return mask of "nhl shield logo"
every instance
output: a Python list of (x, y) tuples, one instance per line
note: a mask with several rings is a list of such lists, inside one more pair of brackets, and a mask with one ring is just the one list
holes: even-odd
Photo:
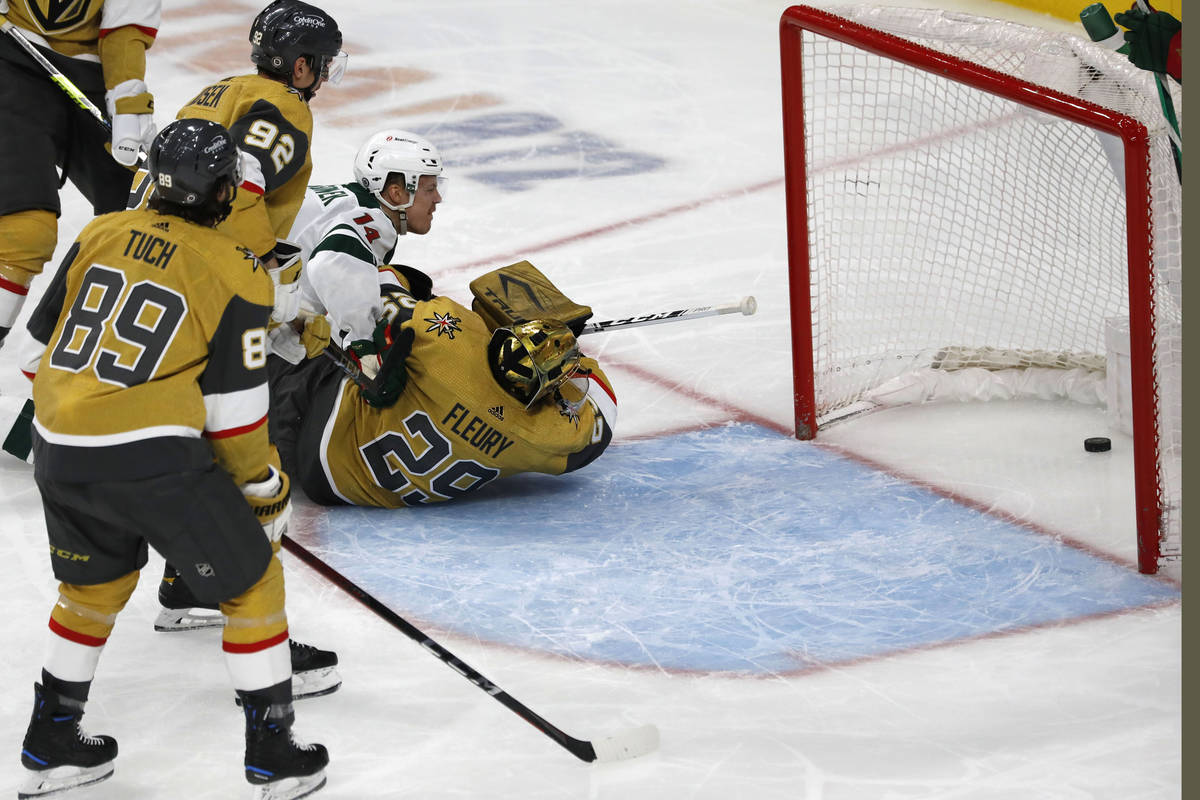
[(204, 562), (194, 564), (196, 570), (201, 577), (206, 578), (210, 578), (215, 576), (215, 571), (211, 565), (211, 564)]

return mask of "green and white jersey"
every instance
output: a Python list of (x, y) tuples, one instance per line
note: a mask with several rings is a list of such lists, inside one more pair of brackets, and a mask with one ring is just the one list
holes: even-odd
[(303, 203), (287, 238), (301, 248), (305, 263), (300, 279), (301, 309), (310, 313), (328, 314), (336, 338), (340, 333), (347, 342), (370, 337), (382, 313), (378, 268), (390, 262), (398, 237), (397, 232), (374, 196), (354, 183), (342, 185), (316, 185), (308, 187)]

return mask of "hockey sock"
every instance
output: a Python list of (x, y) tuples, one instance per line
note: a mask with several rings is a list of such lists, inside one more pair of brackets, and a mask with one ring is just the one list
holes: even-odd
[(43, 668), (41, 673), (42, 685), (61, 696), (83, 703), (87, 702), (92, 681), (70, 681), (59, 679)]

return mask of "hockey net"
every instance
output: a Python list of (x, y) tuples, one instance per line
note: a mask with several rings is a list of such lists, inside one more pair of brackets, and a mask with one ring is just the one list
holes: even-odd
[(1107, 332), (1128, 330), (1128, 356), (1140, 570), (1150, 573), (1181, 558), (1181, 413), (1180, 365), (1181, 189), (1153, 75), (1085, 39), (966, 14), (906, 8), (840, 7), (833, 13), (796, 5), (784, 12), (780, 28), (797, 437), (813, 438), (822, 425), (883, 405), (952, 397), (1059, 396), (1116, 407)]

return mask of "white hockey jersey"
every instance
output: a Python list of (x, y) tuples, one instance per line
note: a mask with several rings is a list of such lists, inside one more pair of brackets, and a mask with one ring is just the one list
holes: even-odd
[(301, 311), (313, 314), (328, 314), (335, 339), (346, 341), (369, 339), (382, 313), (378, 268), (390, 262), (399, 235), (374, 196), (354, 183), (342, 185), (310, 185), (287, 240), (300, 246), (305, 263), (300, 277)]

